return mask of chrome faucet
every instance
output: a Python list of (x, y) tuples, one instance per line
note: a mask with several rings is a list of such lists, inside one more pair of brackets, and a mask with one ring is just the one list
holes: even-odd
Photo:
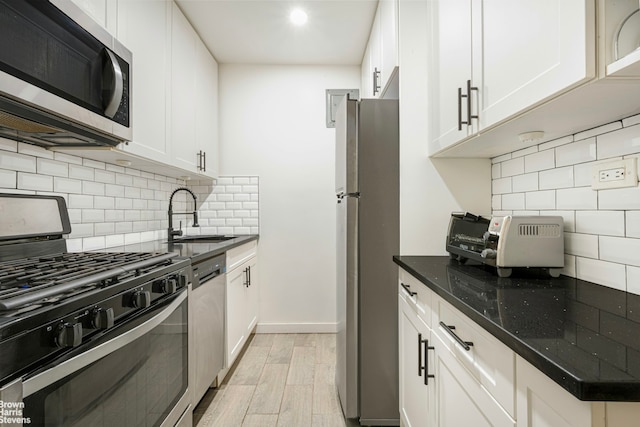
[[(171, 195), (169, 200), (168, 215), (168, 242), (172, 242), (174, 236), (179, 236), (183, 235), (182, 230), (173, 230), (173, 215), (193, 215), (193, 227), (199, 227), (197, 214), (196, 195), (189, 189), (185, 187), (180, 187), (173, 191)], [(172, 207), (172, 201), (175, 194), (180, 191), (185, 191), (189, 193), (193, 197), (194, 203), (194, 208), (193, 212), (173, 212)]]

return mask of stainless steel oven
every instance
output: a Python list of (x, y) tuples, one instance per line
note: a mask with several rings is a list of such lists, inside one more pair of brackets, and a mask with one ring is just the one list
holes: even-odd
[(4, 213), (0, 226), (0, 425), (89, 426), (192, 426), (192, 388), (189, 382), (189, 322), (188, 287), (192, 277), (190, 260), (178, 257), (173, 253), (89, 252), (67, 253), (60, 230), (68, 232), (68, 214), (62, 197), (0, 194), (0, 211)]
[(187, 293), (184, 288), (165, 302), (114, 329), (100, 338), (82, 345), (27, 376), (23, 382), (23, 417), (32, 423), (53, 426), (147, 426), (175, 426), (183, 415), (190, 419), (188, 385)]

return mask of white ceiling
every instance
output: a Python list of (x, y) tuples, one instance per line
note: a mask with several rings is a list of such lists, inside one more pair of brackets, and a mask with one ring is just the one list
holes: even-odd
[[(362, 59), (375, 13), (378, 0), (175, 0), (219, 63), (339, 65), (359, 65)], [(289, 22), (289, 12), (295, 8), (302, 8), (308, 15), (308, 22), (299, 28)]]

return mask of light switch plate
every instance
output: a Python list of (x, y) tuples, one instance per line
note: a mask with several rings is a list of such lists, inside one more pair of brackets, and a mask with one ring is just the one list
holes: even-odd
[(592, 168), (592, 183), (591, 187), (595, 190), (616, 188), (633, 187), (638, 185), (637, 158), (633, 157), (631, 158), (605, 161), (594, 164)]

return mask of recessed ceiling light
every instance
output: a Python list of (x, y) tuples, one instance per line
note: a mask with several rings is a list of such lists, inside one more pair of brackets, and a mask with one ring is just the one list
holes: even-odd
[(295, 25), (300, 26), (304, 25), (307, 21), (308, 18), (307, 13), (300, 9), (294, 9), (290, 14), (290, 18), (291, 22)]

